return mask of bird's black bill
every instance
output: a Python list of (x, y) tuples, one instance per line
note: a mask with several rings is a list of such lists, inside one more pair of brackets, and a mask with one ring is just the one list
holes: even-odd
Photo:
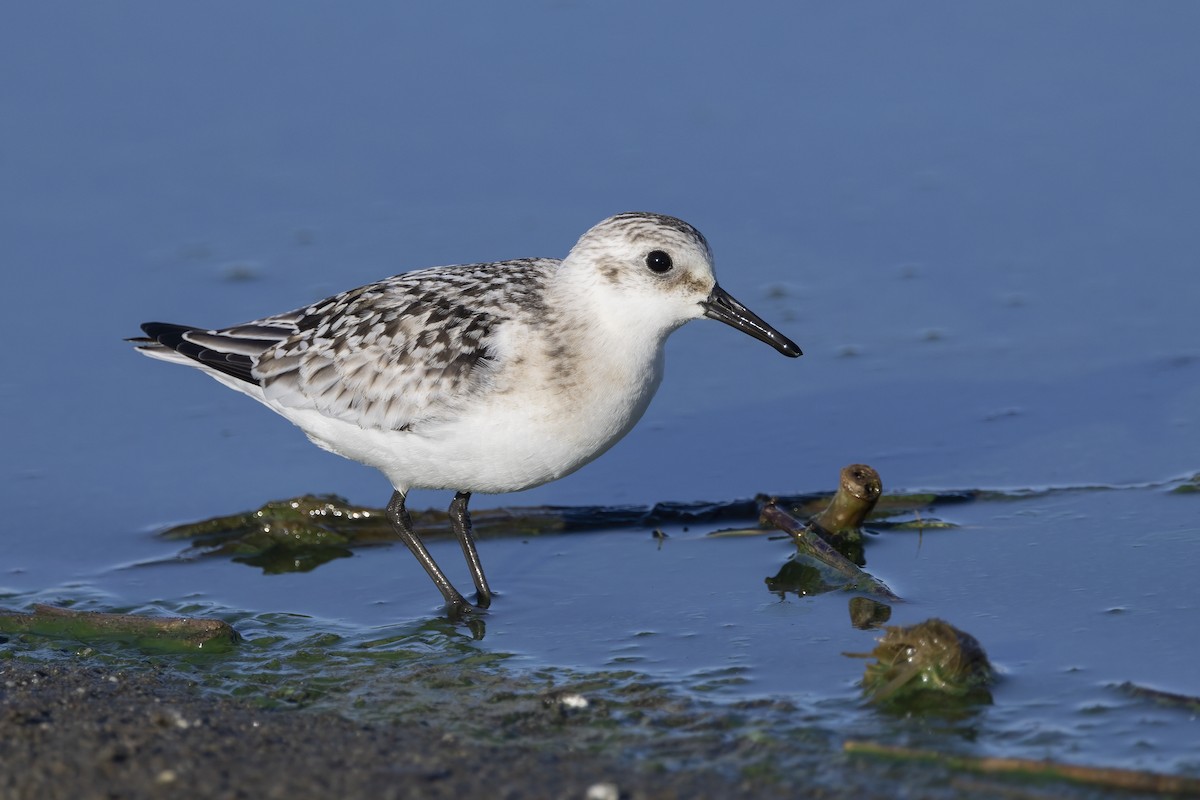
[(794, 343), (760, 318), (735, 299), (719, 286), (714, 287), (708, 298), (701, 303), (707, 317), (724, 322), (772, 346), (781, 353), (790, 357), (802, 356), (802, 350)]

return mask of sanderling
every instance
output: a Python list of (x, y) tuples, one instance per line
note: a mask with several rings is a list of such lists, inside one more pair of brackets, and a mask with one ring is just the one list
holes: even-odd
[[(571, 473), (599, 456), (625, 435), (642, 416), (662, 379), (665, 337), (687, 321), (704, 316), (725, 322), (795, 358), (802, 350), (716, 285), (710, 245), (695, 227), (671, 216), (636, 212), (611, 216), (586, 232), (563, 260), (538, 258), (417, 270), (354, 289), (296, 310), (217, 330), (154, 322), (141, 325), (147, 337), (131, 339), (148, 356), (191, 366), (250, 396), (297, 425), (317, 446), (381, 470), (395, 487), (386, 511), (392, 526), (435, 583), (453, 615), (489, 607), (492, 595), (476, 552), (467, 506), (472, 492), (503, 493), (535, 487)], [(470, 605), (449, 581), (414, 532), (404, 501), (412, 488), (456, 490), (448, 514), (475, 583), (477, 607)]]

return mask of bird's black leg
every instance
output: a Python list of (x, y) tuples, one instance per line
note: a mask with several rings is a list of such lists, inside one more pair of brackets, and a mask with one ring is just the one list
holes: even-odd
[(405, 495), (395, 490), (386, 508), (387, 515), (396, 533), (421, 564), (443, 596), (448, 609), (454, 617), (474, 609), (448, 580), (419, 538), (415, 534), (410, 517), (405, 506)]
[(480, 608), (486, 608), (490, 606), (492, 594), (483, 571), (474, 541), (471, 521), (467, 507), (471, 493), (459, 491), (451, 503), (448, 513), (454, 531), (460, 543), (477, 591), (476, 602)]

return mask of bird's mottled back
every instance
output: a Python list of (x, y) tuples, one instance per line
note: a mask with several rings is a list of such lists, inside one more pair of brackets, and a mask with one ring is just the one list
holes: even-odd
[(537, 315), (542, 304), (543, 283), (558, 262), (541, 258), (506, 262), (419, 270), (346, 292), (306, 308), (297, 321), (295, 333), (262, 352), (254, 371), (267, 400), (286, 408), (307, 408), (369, 428), (406, 430), (428, 418), (442, 415), (461, 405), (488, 384), (493, 356), (493, 338), (499, 325), (523, 315)]

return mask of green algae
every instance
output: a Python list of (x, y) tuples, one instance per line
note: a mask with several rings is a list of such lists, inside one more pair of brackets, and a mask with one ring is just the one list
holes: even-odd
[[(175, 526), (159, 532), (159, 538), (188, 543), (177, 558), (226, 557), (272, 574), (309, 571), (331, 560), (350, 556), (355, 548), (392, 544), (398, 541), (383, 509), (356, 505), (335, 495), (307, 495), (269, 502), (254, 510)], [(752, 499), (726, 502), (660, 503), (650, 507), (620, 506), (546, 506), (482, 509), (471, 513), (475, 537), (526, 537), (603, 529), (652, 527), (673, 524), (694, 525), (754, 519), (772, 498), (762, 495)], [(919, 515), (933, 503), (962, 502), (972, 499), (972, 493), (924, 494), (883, 495), (867, 518), (875, 529), (954, 527), (949, 523)], [(434, 509), (411, 512), (415, 532), (424, 539), (448, 537), (452, 532), (447, 512)], [(803, 516), (813, 516), (829, 508), (833, 493), (783, 496), (777, 502)], [(761, 535), (763, 528), (720, 531), (719, 535)]]
[(858, 656), (874, 658), (866, 667), (862, 683), (863, 692), (869, 701), (889, 710), (906, 714), (918, 712), (955, 713), (975, 705), (992, 703), (992, 697), (988, 690), (994, 679), (994, 671), (981, 644), (974, 637), (942, 620), (934, 618), (911, 626), (889, 626), (871, 653)]
[(209, 652), (230, 650), (240, 639), (236, 631), (223, 620), (182, 617), (166, 617), (108, 613), (95, 611), (79, 611), (35, 603), (29, 612), (0, 609), (0, 634), (25, 634), (52, 639), (67, 640), (87, 645), (103, 642), (121, 642), (141, 651), (172, 652), (204, 649)]
[[(260, 568), (268, 574), (309, 571), (331, 560), (352, 555), (350, 548), (393, 543), (398, 541), (383, 509), (356, 506), (335, 495), (306, 495), (285, 500), (268, 502), (256, 510), (172, 527), (158, 534), (164, 539), (188, 541), (190, 545), (181, 557), (210, 556), (228, 556), (239, 562)], [(509, 535), (536, 535), (562, 530), (562, 514), (540, 509), (507, 510), (487, 509), (472, 514), (476, 535), (494, 535), (498, 529)], [(414, 529), (424, 537), (450, 534), (449, 520), (445, 512), (426, 510), (412, 514)]]

